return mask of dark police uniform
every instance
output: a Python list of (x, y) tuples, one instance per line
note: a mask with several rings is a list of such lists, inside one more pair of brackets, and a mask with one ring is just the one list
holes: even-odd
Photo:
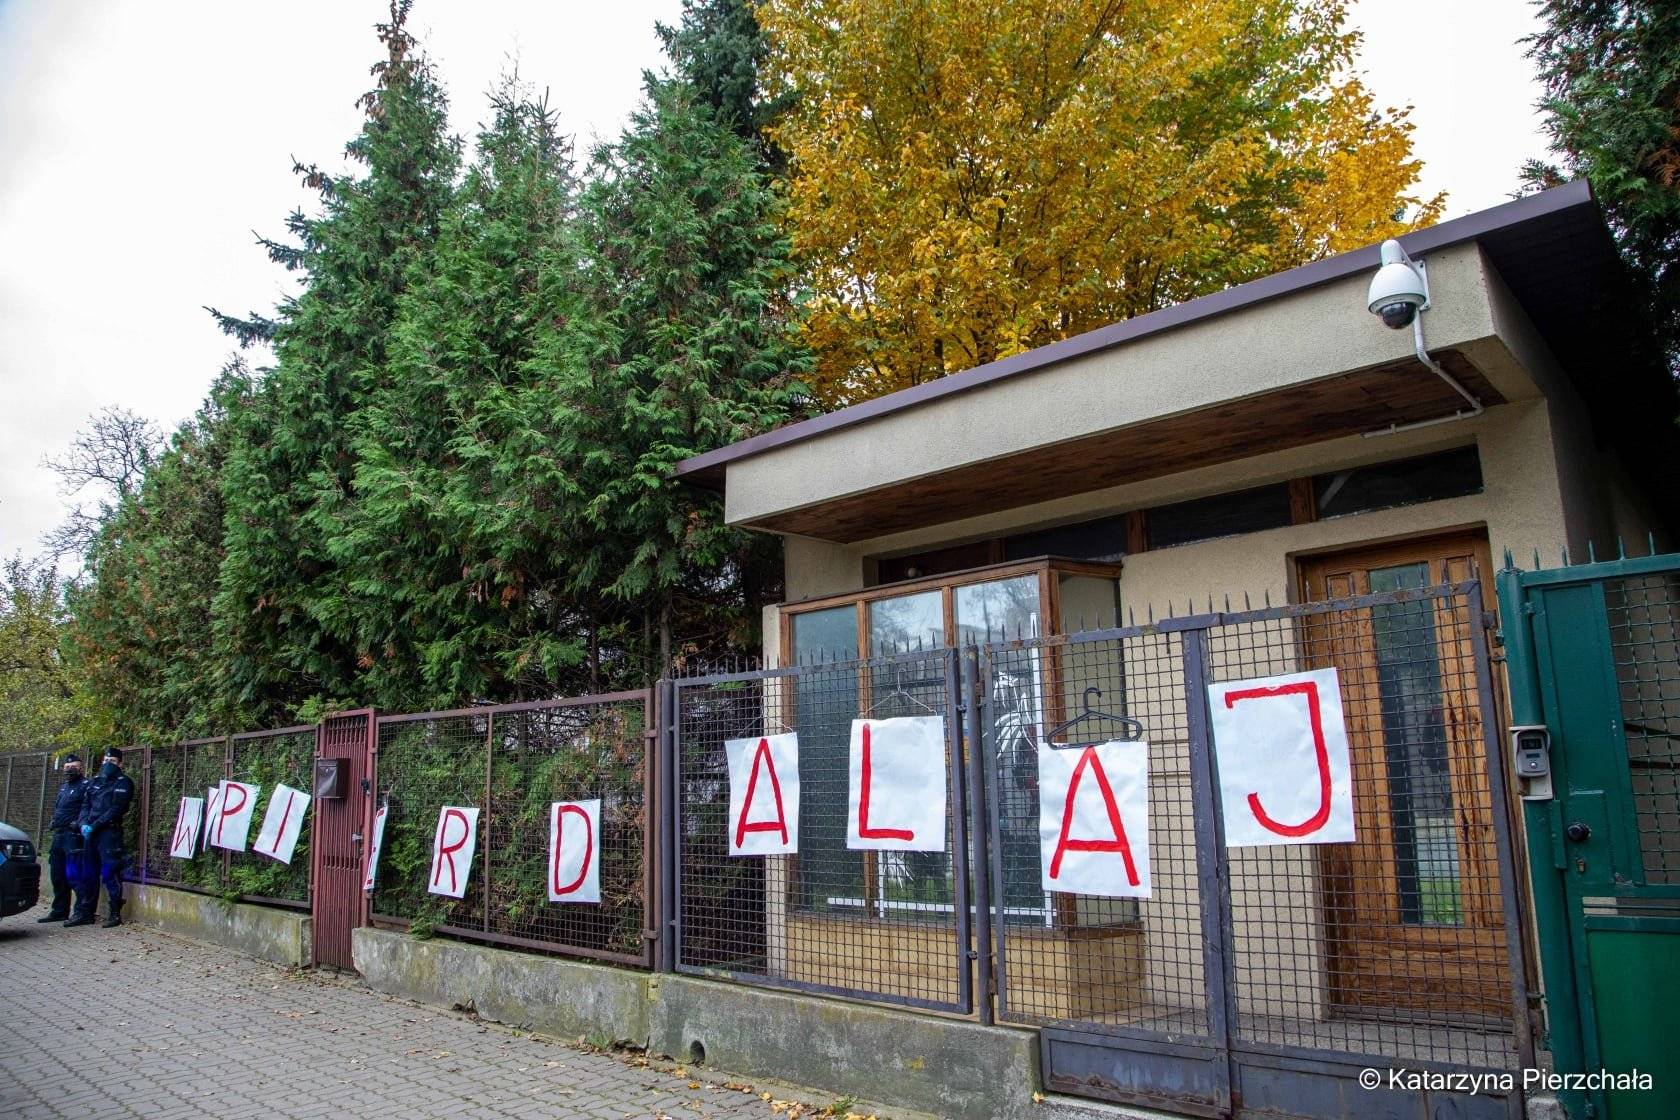
[(87, 780), (89, 787), (79, 823), (90, 827), (82, 863), (82, 886), (77, 899), (77, 918), (91, 918), (97, 906), (98, 886), (102, 879), (107, 895), (110, 925), (120, 921), (122, 898), (121, 873), (125, 856), (121, 823), (134, 793), (133, 781), (120, 769), (109, 779), (101, 773)]
[[(85, 776), (74, 781), (65, 780), (57, 793), (50, 825), (52, 836), (49, 858), (49, 871), (54, 894), (48, 918), (62, 920), (70, 915), (72, 885), (67, 866), (68, 856), (83, 849), (79, 825), (90, 782)], [(84, 894), (79, 868), (75, 885), (78, 896)]]

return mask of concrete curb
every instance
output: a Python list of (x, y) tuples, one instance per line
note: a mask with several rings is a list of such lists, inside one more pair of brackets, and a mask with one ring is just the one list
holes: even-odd
[(402, 933), (366, 928), (353, 931), (354, 963), (368, 987), (433, 1006), (471, 1008), (487, 1019), (559, 1037), (634, 1042), (682, 1061), (749, 1077), (762, 1077), (876, 1101), (952, 1120), (1046, 1120), (1061, 1113), (1033, 1102), (1038, 1079), (1036, 1035), (1030, 1031), (985, 1026), (969, 1021), (686, 976), (652, 974), (441, 939), (420, 940)]
[(248, 904), (226, 902), (216, 897), (157, 886), (125, 883), (125, 919), (172, 933), (207, 941), (262, 960), (288, 967), (305, 967), (312, 962), (313, 946), (312, 919), (307, 913)]

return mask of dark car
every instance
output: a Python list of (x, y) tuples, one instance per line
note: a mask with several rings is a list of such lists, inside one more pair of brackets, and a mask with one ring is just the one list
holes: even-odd
[(34, 846), (25, 832), (0, 821), (0, 917), (13, 915), (35, 907), (38, 901), (41, 871)]

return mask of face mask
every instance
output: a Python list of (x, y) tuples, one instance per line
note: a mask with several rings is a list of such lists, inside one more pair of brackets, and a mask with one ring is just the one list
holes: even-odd
[(79, 768), (66, 770), (66, 780), (71, 783), (80, 782), (83, 778), (83, 771)]
[(117, 764), (112, 762), (105, 762), (101, 768), (101, 775), (107, 779), (114, 777), (118, 770)]

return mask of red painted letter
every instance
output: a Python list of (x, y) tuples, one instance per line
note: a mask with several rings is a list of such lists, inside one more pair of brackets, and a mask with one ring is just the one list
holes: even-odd
[(859, 804), (858, 837), (868, 839), (892, 839), (910, 841), (914, 839), (914, 831), (909, 829), (871, 828), (869, 821), (872, 779), (872, 759), (871, 726), (866, 720), (862, 727), (861, 760), (861, 786)]
[(279, 845), (282, 841), (286, 831), (286, 827), (289, 822), (290, 811), (294, 801), (295, 794), (289, 790), (287, 800), (283, 813), (283, 817), (271, 848), (271, 853), (277, 854)]
[[(224, 789), (224, 793), (217, 822), (216, 843), (220, 845), (225, 827), (225, 822), (228, 817), (237, 813), (244, 808), (249, 796), (245, 787), (236, 783), (229, 783)], [(241, 800), (237, 804), (229, 808), (227, 793), (237, 791)]]
[[(593, 854), (593, 832), (588, 813), (579, 806), (571, 804), (556, 804), (555, 809), (554, 827), (556, 839), (551, 870), (551, 878), (554, 894), (561, 895), (576, 891), (584, 882), (588, 875)], [(575, 814), (583, 820), (585, 832), (584, 856), (577, 877), (570, 883), (563, 886), (558, 882), (560, 855), (563, 848), (563, 818), (568, 813)]]
[[(1070, 779), (1064, 807), (1060, 832), (1049, 870), (1049, 877), (1053, 879), (1059, 876), (1063, 856), (1066, 851), (1115, 852), (1121, 853), (1130, 885), (1137, 886), (1140, 880), (1111, 785), (1093, 747), (1085, 747)], [(1087, 766), (1091, 767), (1105, 806), (1112, 834), (1112, 839), (1079, 838), (1075, 839), (1069, 837), (1076, 794)]]
[[(447, 809), (445, 813), (439, 832), (438, 858), (434, 872), (433, 886), (438, 885), (441, 875), (443, 861), (447, 859), (451, 880), (451, 891), (456, 889), (458, 880), (453, 854), (465, 846), (469, 831), (468, 823), (465, 814), (456, 809)], [(451, 821), (459, 821), (461, 825), (461, 836), (452, 845), (447, 838), (448, 828)]]
[[(737, 823), (735, 845), (741, 847), (748, 832), (778, 832), (784, 845), (789, 839), (782, 797), (781, 787), (767, 738), (761, 738), (753, 758), (740, 817)], [(758, 778), (761, 759), (767, 768), (775, 805), (776, 819), (748, 823), (747, 818), (751, 808)], [(865, 768), (869, 765), (865, 754)]]
[(1225, 694), (1225, 705), (1229, 710), (1237, 701), (1302, 694), (1306, 697), (1318, 771), (1320, 798), (1319, 808), (1309, 819), (1299, 825), (1288, 825), (1274, 821), (1264, 810), (1256, 793), (1249, 793), (1247, 799), (1251, 811), (1263, 827), (1277, 834), (1290, 837), (1304, 836), (1323, 827), (1330, 815), (1332, 786), (1327, 745), (1322, 724), (1318, 685), (1310, 680), (1275, 687), (1233, 691)]
[(188, 833), (188, 821), (185, 815), (185, 805), (178, 812), (177, 827), (172, 839), (171, 850), (179, 848), (185, 840)]

